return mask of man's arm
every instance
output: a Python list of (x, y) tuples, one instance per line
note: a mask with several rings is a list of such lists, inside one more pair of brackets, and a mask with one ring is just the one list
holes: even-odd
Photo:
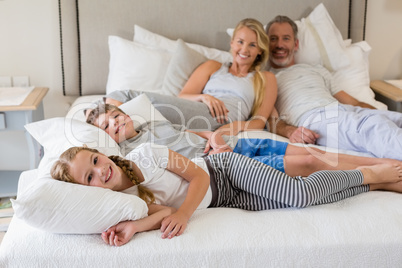
[(288, 124), (280, 118), (278, 112), (275, 107), (270, 117), (268, 118), (269, 130), (272, 133), (280, 135), (289, 139), (291, 143), (296, 143), (315, 144), (317, 139), (319, 138), (319, 134), (318, 134), (313, 131), (303, 127), (298, 127)]
[(341, 91), (333, 95), (340, 103), (345, 104), (356, 106), (359, 106), (363, 108), (376, 109), (376, 108), (371, 105), (364, 102), (361, 102), (356, 99), (344, 91)]
[(275, 116), (271, 116), (268, 120), (269, 125), (271, 133), (274, 133), (280, 135), (289, 139), (291, 143), (296, 143), (315, 144), (317, 139), (318, 139), (320, 135), (311, 130), (303, 127), (298, 127), (287, 124), (286, 122)]

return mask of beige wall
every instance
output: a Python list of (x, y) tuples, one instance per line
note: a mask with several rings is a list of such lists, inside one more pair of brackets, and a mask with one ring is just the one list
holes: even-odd
[(371, 79), (402, 79), (402, 36), (401, 32), (402, 22), (402, 0), (369, 0), (368, 2), (366, 34), (366, 41), (371, 45), (372, 49), (370, 55), (370, 75)]
[(31, 85), (36, 86), (45, 86), (50, 88), (49, 92), (44, 100), (45, 117), (64, 116), (71, 102), (74, 98), (62, 96), (62, 91), (60, 53), (58, 13), (58, 1), (54, 0), (0, 0), (0, 76), (29, 76)]
[[(44, 100), (45, 114), (47, 118), (64, 115), (74, 98), (62, 96), (61, 90), (62, 84), (60, 70), (59, 39), (58, 9), (57, 0), (0, 0), (0, 76), (17, 76), (26, 75), (30, 77), (32, 85), (49, 87), (50, 91)], [(402, 36), (399, 31), (402, 24), (402, 0), (369, 0), (366, 40), (372, 47), (370, 57), (370, 74), (372, 79), (402, 79)]]

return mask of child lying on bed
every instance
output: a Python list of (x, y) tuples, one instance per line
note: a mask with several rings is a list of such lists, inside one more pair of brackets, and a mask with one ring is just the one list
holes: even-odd
[[(319, 171), (305, 178), (299, 177), (291, 177), (262, 163), (242, 155), (231, 152), (225, 152), (201, 158), (190, 160), (164, 146), (146, 143), (129, 153), (125, 159), (118, 157), (108, 157), (95, 150), (84, 147), (72, 147), (62, 154), (51, 170), (52, 177), (59, 180), (104, 188), (129, 193), (136, 190), (139, 184), (153, 193), (148, 195), (155, 199), (155, 203), (176, 208), (177, 212), (169, 211), (165, 208), (153, 208), (152, 213), (159, 209), (160, 212), (142, 220), (121, 222), (102, 233), (103, 240), (108, 244), (118, 246), (127, 243), (138, 230), (143, 231), (161, 228), (162, 238), (171, 238), (182, 234), (191, 216), (197, 208), (220, 207), (236, 208), (254, 211), (292, 207), (300, 208), (333, 202), (371, 190), (385, 190), (402, 192), (402, 171), (400, 165), (383, 164), (363, 167), (346, 171)], [(145, 198), (146, 202), (151, 203), (150, 198)]]
[[(363, 157), (325, 152), (311, 147), (305, 148), (278, 141), (267, 139), (237, 139), (236, 137), (222, 136), (215, 132), (206, 131), (202, 132), (194, 132), (189, 130), (185, 130), (184, 126), (174, 125), (167, 121), (155, 121), (141, 125), (139, 129), (135, 130), (131, 118), (119, 108), (113, 105), (101, 103), (88, 114), (87, 122), (96, 126), (102, 129), (110, 135), (119, 145), (123, 155), (125, 155), (143, 143), (150, 142), (166, 146), (170, 149), (177, 152), (190, 159), (204, 155), (210, 151), (214, 153), (230, 150), (257, 160), (283, 172), (291, 176), (307, 176), (314, 172), (321, 170), (341, 170), (352, 169), (362, 165), (370, 165), (382, 163), (389, 163), (402, 164), (402, 162), (397, 160)], [(226, 143), (233, 144), (231, 147)]]

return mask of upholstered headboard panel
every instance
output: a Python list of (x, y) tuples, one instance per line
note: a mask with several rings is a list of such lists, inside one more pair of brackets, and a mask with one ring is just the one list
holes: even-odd
[(224, 50), (229, 50), (229, 37), (226, 33), (227, 28), (233, 27), (242, 19), (248, 17), (256, 18), (265, 24), (272, 18), (279, 14), (286, 15), (293, 19), (297, 19), (307, 16), (320, 2), (324, 4), (345, 39), (350, 37), (354, 42), (364, 39), (365, 0), (332, 0), (253, 0), (249, 1), (239, 0), (170, 0), (166, 1), (148, 0), (59, 0), (60, 26), (63, 81), (63, 94), (68, 95), (79, 95), (104, 94), (107, 80), (109, 59), (108, 42), (108, 35), (115, 35), (132, 40), (134, 32), (134, 24), (172, 39), (181, 38), (187, 42), (195, 43)]

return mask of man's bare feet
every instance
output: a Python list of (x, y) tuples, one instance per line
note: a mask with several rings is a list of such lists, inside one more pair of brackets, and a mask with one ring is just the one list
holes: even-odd
[(367, 184), (390, 183), (394, 183), (398, 182), (402, 180), (402, 169), (400, 165), (386, 164), (377, 164), (379, 165), (365, 166), (360, 167), (356, 168), (359, 170), (363, 173), (364, 179), (363, 184)]

